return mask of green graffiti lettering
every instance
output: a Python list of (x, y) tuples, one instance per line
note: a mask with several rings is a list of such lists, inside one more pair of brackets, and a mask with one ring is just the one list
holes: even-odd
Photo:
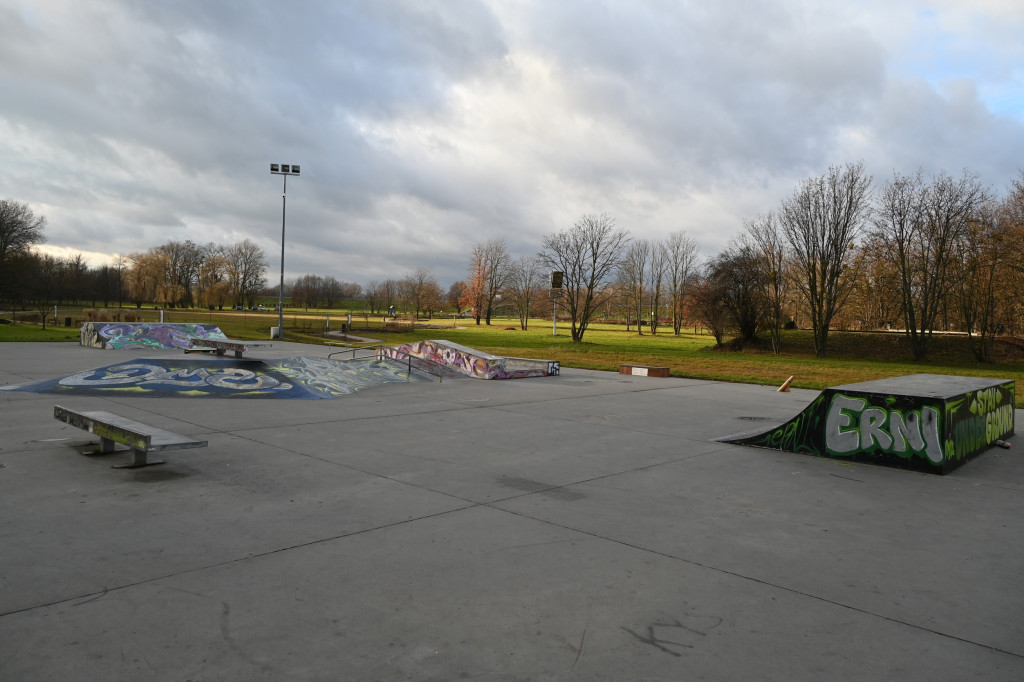
[(1013, 427), (1013, 423), (1014, 417), (1012, 405), (1004, 405), (997, 408), (985, 416), (985, 434), (986, 444), (991, 443), (1010, 431)]

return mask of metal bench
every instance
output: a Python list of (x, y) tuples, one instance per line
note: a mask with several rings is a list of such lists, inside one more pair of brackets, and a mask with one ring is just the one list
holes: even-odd
[(193, 352), (202, 348), (207, 348), (215, 351), (217, 355), (222, 355), (227, 351), (233, 351), (236, 358), (241, 358), (245, 350), (252, 348), (267, 348), (272, 347), (271, 343), (224, 339), (192, 338), (192, 348), (184, 350), (186, 353)]
[(132, 463), (112, 466), (112, 468), (136, 468), (165, 463), (163, 460), (147, 460), (148, 453), (156, 451), (203, 447), (209, 445), (207, 440), (199, 440), (143, 424), (139, 422), (104, 411), (78, 412), (55, 404), (54, 409), (54, 418), (70, 425), (87, 431), (100, 437), (100, 446), (97, 454), (108, 454), (114, 452), (114, 442), (126, 445), (134, 451), (134, 459)]

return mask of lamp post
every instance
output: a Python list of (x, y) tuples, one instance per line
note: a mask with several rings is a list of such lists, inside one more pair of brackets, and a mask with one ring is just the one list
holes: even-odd
[(282, 206), (282, 240), (280, 268), (279, 304), (278, 308), (279, 316), (278, 333), (276, 338), (283, 339), (283, 304), (284, 270), (285, 230), (286, 200), (287, 178), (289, 175), (300, 176), (300, 165), (278, 164), (271, 163), (270, 168), (271, 174), (279, 174), (283, 176)]

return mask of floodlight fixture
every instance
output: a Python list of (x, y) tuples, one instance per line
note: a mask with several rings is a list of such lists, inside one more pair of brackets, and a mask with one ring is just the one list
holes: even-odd
[(300, 176), (300, 166), (292, 164), (270, 164), (270, 171), (272, 174), (291, 175)]

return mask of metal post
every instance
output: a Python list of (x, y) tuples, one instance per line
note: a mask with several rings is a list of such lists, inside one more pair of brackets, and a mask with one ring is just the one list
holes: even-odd
[(287, 174), (283, 174), (282, 211), (282, 239), (280, 269), (279, 302), (279, 314), (278, 339), (283, 339), (283, 297), (284, 275), (285, 237), (286, 213), (286, 198)]
[(553, 296), (553, 336), (557, 336), (557, 326), (556, 328), (557, 320), (557, 304), (558, 298)]
[(279, 314), (278, 325), (278, 338), (283, 340), (283, 313), (284, 269), (285, 242), (286, 226), (286, 206), (287, 176), (292, 175), (296, 176), (300, 175), (300, 166), (288, 164), (270, 164), (270, 170), (271, 174), (281, 174), (283, 178), (282, 203), (282, 227), (280, 271), (279, 299), (278, 310)]

